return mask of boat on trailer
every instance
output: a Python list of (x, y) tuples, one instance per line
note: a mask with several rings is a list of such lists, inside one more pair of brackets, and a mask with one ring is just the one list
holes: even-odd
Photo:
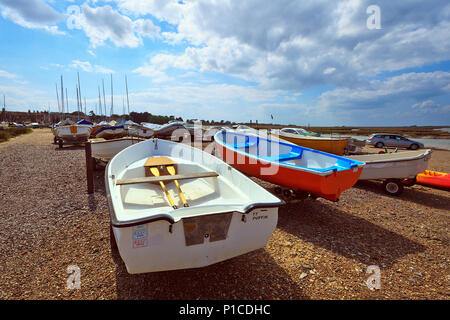
[(383, 184), (383, 188), (386, 193), (392, 195), (399, 195), (403, 192), (404, 186), (412, 186), (417, 175), (426, 170), (433, 150), (428, 149), (424, 150), (375, 154), (369, 154), (346, 156), (350, 159), (364, 162), (365, 165), (361, 174), (358, 180), (384, 180)]
[(133, 137), (122, 137), (124, 138), (112, 139), (108, 140), (101, 138), (88, 139), (91, 144), (91, 153), (93, 158), (101, 160), (107, 162), (112, 159), (115, 155), (124, 149), (134, 144), (144, 141), (144, 139)]
[(54, 128), (54, 133), (55, 137), (54, 142), (58, 143), (60, 148), (66, 144), (82, 144), (86, 142), (89, 138), (92, 130), (92, 126), (86, 125), (73, 124), (71, 125), (61, 125)]
[(237, 169), (247, 174), (278, 185), (298, 191), (307, 192), (314, 196), (318, 196), (333, 201), (337, 201), (341, 193), (355, 184), (360, 176), (364, 163), (358, 161), (280, 141), (274, 136), (265, 138), (261, 136), (250, 135), (223, 130), (215, 134), (216, 150), (217, 156)]
[(105, 182), (113, 235), (119, 252), (129, 273), (141, 273), (201, 267), (213, 264), (264, 247), (276, 227), (278, 215), (278, 208), (283, 202), (247, 177), (216, 157), (199, 149), (183, 144), (154, 138), (131, 146), (118, 153), (108, 164), (105, 173)]

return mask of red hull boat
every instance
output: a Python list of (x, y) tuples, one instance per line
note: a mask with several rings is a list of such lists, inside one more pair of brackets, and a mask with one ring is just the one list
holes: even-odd
[(226, 131), (220, 131), (215, 136), (217, 156), (240, 171), (278, 185), (301, 191), (306, 191), (317, 196), (333, 201), (337, 201), (342, 192), (352, 187), (357, 181), (361, 173), (364, 163), (319, 151), (258, 136), (249, 135)]

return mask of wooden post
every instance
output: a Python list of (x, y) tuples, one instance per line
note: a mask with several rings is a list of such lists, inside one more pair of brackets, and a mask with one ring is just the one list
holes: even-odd
[(93, 178), (94, 178), (93, 174), (94, 172), (93, 163), (94, 159), (92, 157), (91, 144), (88, 140), (85, 144), (86, 167), (87, 181), (88, 194), (94, 193), (94, 182)]

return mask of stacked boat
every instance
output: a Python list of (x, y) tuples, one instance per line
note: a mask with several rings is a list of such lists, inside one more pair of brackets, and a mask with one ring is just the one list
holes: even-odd
[(122, 124), (117, 124), (117, 122), (113, 120), (108, 123), (108, 125), (103, 126), (96, 130), (95, 135), (96, 138), (111, 139), (115, 139), (120, 138), (125, 136), (126, 134), (125, 126)]

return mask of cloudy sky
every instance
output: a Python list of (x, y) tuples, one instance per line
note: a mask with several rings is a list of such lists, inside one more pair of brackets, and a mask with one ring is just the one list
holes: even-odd
[(5, 94), (7, 110), (58, 110), (55, 88), (62, 74), (69, 99), (69, 111), (76, 111), (77, 70), (80, 74), (82, 98), (86, 98), (89, 110), (98, 111), (98, 89), (104, 80), (108, 115), (111, 108), (110, 78), (112, 73), (114, 88), (114, 113), (122, 113), (125, 100), (125, 74), (128, 79), (130, 110), (201, 119), (271, 122), (272, 114), (276, 123), (306, 125), (450, 125), (450, 2), (434, 0), (375, 1), (353, 0), (331, 1), (313, 0), (244, 0), (106, 0), (76, 1), (46, 0), (0, 0), (0, 94)]

